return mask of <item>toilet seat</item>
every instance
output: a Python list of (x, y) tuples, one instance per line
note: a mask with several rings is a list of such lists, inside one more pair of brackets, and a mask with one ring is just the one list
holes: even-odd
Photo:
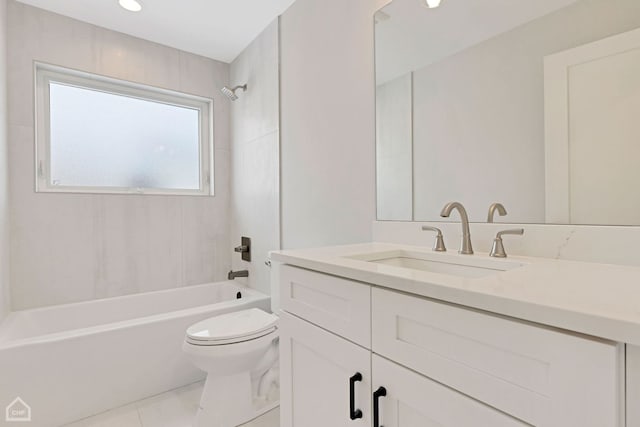
[(256, 308), (233, 312), (213, 317), (197, 323), (189, 327), (186, 332), (186, 336), (185, 340), (190, 344), (204, 346), (222, 345), (242, 342), (256, 339), (272, 333), (278, 329), (276, 325), (278, 320), (277, 316)]

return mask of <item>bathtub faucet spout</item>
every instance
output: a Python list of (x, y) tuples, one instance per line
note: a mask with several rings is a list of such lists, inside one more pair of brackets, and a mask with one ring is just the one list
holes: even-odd
[(230, 271), (228, 274), (228, 280), (233, 280), (237, 277), (247, 277), (250, 275), (249, 274), (248, 270), (243, 270), (239, 271)]

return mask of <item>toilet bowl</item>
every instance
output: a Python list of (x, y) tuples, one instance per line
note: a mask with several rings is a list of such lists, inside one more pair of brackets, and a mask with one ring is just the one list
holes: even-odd
[(211, 317), (187, 328), (183, 350), (189, 360), (197, 367), (208, 373), (196, 418), (194, 427), (235, 427), (245, 423), (277, 406), (279, 402), (278, 363), (278, 316), (256, 308)]

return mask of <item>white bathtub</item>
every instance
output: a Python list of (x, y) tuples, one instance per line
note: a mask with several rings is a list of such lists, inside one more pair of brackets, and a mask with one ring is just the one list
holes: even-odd
[[(219, 282), (170, 290), (50, 307), (12, 312), (0, 326), (0, 417), (0, 425), (4, 424), (4, 408), (18, 396), (31, 408), (31, 426), (59, 426), (128, 403), (200, 380), (205, 375), (190, 365), (184, 357), (181, 348), (186, 328), (193, 323), (218, 314), (253, 307), (269, 310), (270, 302), (269, 297), (253, 290), (239, 286), (233, 282)], [(241, 292), (241, 298), (237, 299), (237, 292)]]

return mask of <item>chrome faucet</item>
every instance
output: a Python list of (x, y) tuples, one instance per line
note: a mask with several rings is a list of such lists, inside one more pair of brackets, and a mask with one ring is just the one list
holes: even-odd
[(243, 270), (239, 271), (229, 271), (228, 276), (228, 280), (233, 280), (238, 277), (247, 277), (250, 275), (249, 274), (248, 270)]
[(441, 217), (448, 218), (454, 209), (458, 210), (459, 214), (461, 218), (462, 230), (462, 239), (459, 254), (473, 254), (473, 251), (470, 233), (469, 223), (468, 216), (466, 210), (462, 204), (458, 202), (450, 202), (445, 205), (440, 214)]
[(496, 210), (500, 216), (504, 216), (508, 214), (504, 206), (500, 203), (494, 203), (490, 205), (488, 213), (487, 222), (489, 223), (493, 223), (494, 221), (494, 217)]

